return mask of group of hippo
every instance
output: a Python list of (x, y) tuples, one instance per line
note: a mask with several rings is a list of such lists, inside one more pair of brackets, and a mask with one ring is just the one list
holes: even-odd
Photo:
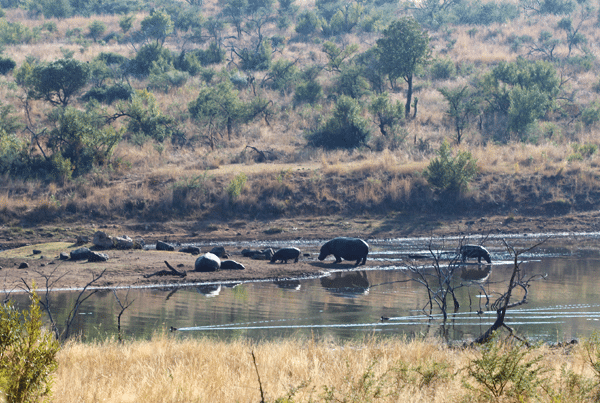
[[(322, 245), (318, 259), (322, 261), (329, 255), (334, 255), (336, 263), (346, 260), (356, 260), (356, 265), (365, 265), (370, 246), (363, 240), (358, 238), (339, 237), (331, 240)], [(208, 252), (196, 259), (195, 266), (195, 271), (202, 272), (217, 271), (221, 269), (244, 269), (244, 266), (239, 263), (232, 260), (226, 260), (221, 262), (220, 258), (217, 254)], [(246, 250), (242, 251), (242, 255), (246, 257), (252, 257), (259, 256), (262, 258), (270, 258), (271, 263), (281, 262), (286, 263), (292, 259), (295, 264), (299, 260), (301, 252), (298, 248), (292, 247), (285, 247), (274, 252), (270, 249), (260, 251)]]
[[(365, 265), (369, 251), (369, 245), (363, 240), (359, 238), (343, 237), (338, 237), (328, 241), (321, 246), (318, 258), (321, 262), (327, 257), (331, 255), (335, 256), (335, 263), (339, 263), (343, 260), (356, 261), (356, 266), (361, 265)], [(232, 260), (225, 260), (221, 262), (220, 258), (217, 254), (209, 252), (197, 258), (195, 265), (195, 271), (204, 272), (211, 271), (244, 269), (244, 266), (239, 263)], [(301, 252), (297, 247), (285, 247), (274, 252), (270, 249), (259, 251), (246, 250), (242, 251), (243, 256), (252, 257), (259, 254), (263, 258), (270, 259), (271, 263), (281, 262), (286, 263), (291, 260), (298, 262)], [(480, 264), (483, 258), (487, 263), (491, 263), (491, 258), (489, 252), (483, 247), (479, 245), (463, 245), (460, 249), (460, 253), (463, 263), (468, 258), (477, 258)]]

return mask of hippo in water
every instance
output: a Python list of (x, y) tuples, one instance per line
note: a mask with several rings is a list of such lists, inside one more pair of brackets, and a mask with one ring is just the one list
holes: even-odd
[(321, 247), (318, 259), (322, 261), (329, 255), (333, 254), (336, 260), (335, 263), (339, 263), (343, 260), (356, 260), (356, 265), (365, 265), (370, 246), (363, 240), (358, 238), (338, 237), (327, 242)]
[(292, 247), (286, 247), (276, 251), (271, 259), (271, 263), (274, 263), (278, 261), (285, 263), (289, 260), (294, 259), (294, 263), (297, 263), (301, 252), (298, 248)]
[(479, 245), (464, 245), (460, 247), (460, 252), (462, 259), (462, 261), (465, 262), (467, 258), (477, 258), (480, 264), (482, 257), (487, 263), (491, 263), (491, 258), (489, 252), (483, 247)]

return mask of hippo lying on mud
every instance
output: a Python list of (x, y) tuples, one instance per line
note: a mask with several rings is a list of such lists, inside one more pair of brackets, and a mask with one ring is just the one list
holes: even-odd
[(460, 252), (462, 259), (462, 261), (465, 262), (467, 258), (477, 258), (480, 264), (482, 257), (487, 263), (491, 263), (491, 258), (489, 252), (483, 247), (479, 245), (464, 245), (460, 247)]
[(274, 262), (280, 261), (283, 263), (287, 263), (288, 260), (294, 259), (294, 263), (298, 262), (301, 251), (297, 248), (293, 247), (286, 247), (276, 251), (271, 259), (271, 263), (276, 263)]
[(335, 263), (339, 263), (343, 260), (356, 260), (356, 266), (366, 264), (366, 261), (369, 250), (369, 245), (363, 240), (358, 238), (338, 237), (327, 242), (321, 247), (318, 259), (322, 261), (329, 255), (333, 254), (336, 260)]

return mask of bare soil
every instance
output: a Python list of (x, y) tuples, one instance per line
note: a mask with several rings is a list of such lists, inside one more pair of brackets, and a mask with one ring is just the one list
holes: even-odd
[[(113, 250), (101, 251), (109, 255), (108, 262), (94, 263), (58, 259), (60, 252), (68, 252), (79, 247), (75, 242), (77, 235), (91, 235), (99, 229), (111, 235), (127, 235), (133, 238), (141, 238), (149, 245), (161, 239), (175, 245), (194, 243), (201, 244), (237, 241), (306, 240), (326, 240), (338, 236), (356, 236), (364, 239), (410, 237), (439, 237), (453, 235), (481, 235), (503, 233), (510, 234), (559, 233), (570, 232), (574, 234), (599, 231), (600, 213), (595, 211), (555, 216), (523, 217), (519, 216), (457, 217), (410, 216), (362, 217), (345, 220), (340, 217), (308, 217), (267, 221), (239, 220), (231, 222), (169, 222), (153, 223), (127, 222), (106, 224), (101, 227), (89, 224), (71, 223), (62, 228), (38, 227), (20, 231), (0, 227), (0, 238), (4, 251), (0, 252), (0, 290), (17, 290), (34, 284), (38, 289), (81, 288), (103, 273), (102, 277), (92, 284), (97, 287), (153, 286), (218, 282), (230, 282), (265, 279), (282, 279), (315, 275), (331, 269), (353, 268), (355, 262), (344, 262), (335, 266), (331, 256), (323, 262), (317, 260), (318, 251), (310, 251), (308, 256), (302, 256), (298, 263), (274, 263), (246, 258), (241, 255), (241, 247), (227, 247), (230, 258), (244, 265), (246, 270), (225, 270), (209, 273), (193, 272), (196, 257), (186, 253), (149, 250)], [(168, 269), (165, 262), (180, 271), (186, 271), (186, 277), (151, 275)], [(211, 248), (204, 246), (202, 252), (207, 252)], [(18, 268), (26, 262), (29, 268)], [(367, 265), (374, 265), (374, 262), (367, 261)]]

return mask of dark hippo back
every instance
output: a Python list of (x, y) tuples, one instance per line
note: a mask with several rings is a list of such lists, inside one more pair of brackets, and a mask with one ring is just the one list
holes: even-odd
[(460, 249), (461, 256), (463, 262), (468, 258), (477, 258), (480, 263), (483, 258), (487, 263), (491, 263), (491, 257), (488, 251), (483, 246), (477, 245), (463, 245)]
[(363, 264), (364, 266), (369, 250), (369, 245), (363, 240), (359, 238), (339, 237), (326, 242), (321, 248), (318, 259), (323, 260), (332, 253), (336, 259), (336, 264), (343, 260), (356, 260), (356, 265)]
[(193, 271), (200, 272), (206, 272), (219, 271), (221, 263), (220, 259), (215, 255), (209, 252), (201, 256), (196, 259), (195, 264), (195, 270)]
[(287, 263), (287, 260), (292, 260), (293, 258), (295, 263), (298, 262), (299, 257), (301, 252), (298, 248), (292, 247), (288, 247), (277, 250), (273, 255), (271, 259), (271, 264), (277, 261), (281, 261)]

